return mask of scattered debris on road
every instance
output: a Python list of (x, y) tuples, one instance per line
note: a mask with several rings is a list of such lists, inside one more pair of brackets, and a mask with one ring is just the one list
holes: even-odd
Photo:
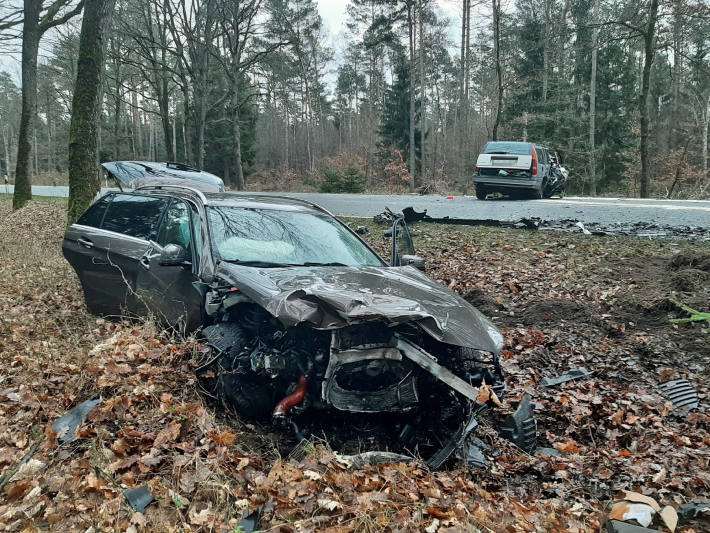
[(569, 381), (583, 378), (592, 375), (593, 373), (582, 368), (579, 369), (571, 370), (560, 376), (555, 377), (551, 378), (547, 377), (543, 378), (540, 382), (541, 385), (545, 387), (552, 387)]
[(76, 433), (90, 411), (100, 404), (101, 399), (94, 399), (85, 401), (77, 406), (55, 421), (52, 426), (52, 430), (57, 433), (57, 438), (61, 444), (66, 444), (73, 442), (77, 437)]

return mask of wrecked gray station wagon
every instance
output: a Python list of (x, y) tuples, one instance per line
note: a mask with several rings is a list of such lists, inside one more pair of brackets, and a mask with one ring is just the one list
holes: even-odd
[[(420, 271), (424, 262), (414, 254), (411, 236), (403, 218), (396, 219), (391, 230), (392, 250), (389, 262), (381, 258), (354, 232), (318, 205), (294, 198), (203, 191), (173, 184), (145, 186), (130, 192), (110, 192), (96, 201), (66, 233), (62, 252), (78, 275), (89, 311), (104, 315), (153, 315), (176, 328), (200, 333), (213, 352), (197, 372), (202, 384), (231, 409), (250, 419), (266, 419), (293, 430), (298, 440), (328, 429), (333, 442), (418, 455), (436, 469), (461, 452), (479, 414), (503, 396), (506, 386), (498, 359), (504, 340), (496, 327), (470, 304)], [(513, 420), (506, 429), (522, 447), (534, 447), (534, 430)]]

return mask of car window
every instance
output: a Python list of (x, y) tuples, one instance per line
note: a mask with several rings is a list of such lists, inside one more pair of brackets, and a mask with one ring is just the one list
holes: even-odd
[(147, 240), (154, 236), (162, 213), (167, 203), (166, 199), (147, 196), (121, 194), (117, 194), (109, 206), (104, 217), (102, 228), (108, 230)]
[(482, 152), (484, 154), (500, 154), (523, 155), (531, 155), (531, 143), (520, 142), (496, 141), (494, 142), (488, 142), (485, 146)]
[(208, 208), (208, 220), (213, 245), (222, 260), (241, 262), (255, 262), (268, 263), (274, 266), (281, 264), (337, 263), (349, 266), (383, 266), (383, 262), (361, 241), (336, 220), (328, 215), (296, 211), (213, 206)]
[(159, 229), (156, 241), (162, 246), (173, 244), (179, 245), (190, 253), (191, 249), (190, 211), (186, 203), (180, 200), (176, 200), (171, 203), (164, 216)]
[(113, 195), (109, 194), (105, 195), (88, 208), (88, 210), (78, 219), (77, 224), (99, 228), (101, 224), (104, 215)]

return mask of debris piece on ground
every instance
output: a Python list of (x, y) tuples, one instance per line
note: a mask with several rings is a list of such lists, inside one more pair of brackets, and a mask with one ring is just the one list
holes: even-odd
[(575, 225), (580, 228), (585, 235), (591, 235), (592, 233), (588, 230), (585, 228), (584, 224), (580, 221), (578, 221)]
[(262, 505), (250, 514), (247, 509), (244, 512), (241, 520), (235, 529), (237, 531), (244, 533), (252, 533), (257, 530), (258, 524), (261, 514), (263, 507)]
[(710, 502), (693, 502), (691, 503), (679, 505), (676, 511), (681, 519), (685, 521), (697, 518), (701, 518), (710, 519)]
[(391, 452), (379, 451), (370, 451), (354, 455), (345, 455), (337, 454), (338, 458), (351, 463), (355, 468), (361, 468), (367, 465), (373, 465), (391, 462), (404, 463), (410, 463), (415, 459), (406, 455)]
[(123, 491), (123, 494), (133, 510), (139, 513), (144, 513), (147, 506), (153, 501), (153, 497), (149, 490), (147, 484), (135, 489), (128, 489)]
[(420, 221), (428, 218), (426, 208), (424, 211), (420, 212), (415, 211), (413, 207), (407, 207), (402, 209), (402, 213), (407, 224)]
[(369, 231), (367, 227), (363, 226), (358, 226), (356, 229), (356, 233), (357, 233), (360, 235), (364, 235), (368, 233)]
[(73, 442), (77, 437), (76, 432), (83, 422), (90, 411), (100, 403), (101, 399), (88, 400), (80, 404), (55, 421), (52, 426), (52, 431), (57, 432), (57, 439), (63, 444), (67, 444)]
[[(625, 526), (633, 526), (634, 521), (644, 528), (652, 524), (657, 513), (660, 517), (664, 526), (673, 533), (678, 523), (678, 515), (672, 506), (667, 505), (662, 509), (656, 500), (648, 496), (632, 491), (625, 491), (623, 496), (617, 499), (609, 512), (607, 526), (607, 531), (616, 531), (622, 533), (629, 531), (636, 531)], [(618, 523), (613, 524), (614, 528), (609, 530), (609, 522), (614, 522), (619, 521)], [(625, 523), (622, 527), (619, 523)], [(650, 531), (643, 528), (642, 531)]]
[(671, 505), (666, 505), (659, 513), (664, 523), (669, 530), (673, 533), (677, 526), (679, 517), (675, 509)]
[(475, 468), (482, 469), (486, 468), (488, 464), (488, 461), (483, 451), (488, 448), (480, 439), (473, 439), (471, 440), (465, 440), (463, 448), (463, 459), (464, 463)]
[(658, 530), (654, 529), (650, 529), (645, 527), (638, 526), (615, 520), (608, 520), (605, 525), (605, 533), (658, 533)]
[(542, 456), (549, 456), (562, 457), (562, 455), (557, 449), (548, 447), (540, 447), (535, 450), (535, 455)]
[(588, 371), (582, 367), (578, 369), (571, 370), (559, 376), (551, 378), (546, 377), (541, 380), (540, 384), (545, 387), (551, 387), (570, 381), (586, 377), (592, 375), (592, 372)]
[(525, 395), (514, 414), (506, 418), (502, 424), (500, 432), (501, 436), (515, 444), (527, 453), (531, 453), (536, 449), (537, 439), (537, 424), (535, 420), (531, 403), (530, 396)]
[(681, 379), (664, 382), (659, 384), (659, 388), (669, 397), (675, 409), (690, 408), (690, 409), (699, 407), (699, 401), (698, 394), (687, 379)]
[(651, 506), (645, 503), (641, 503), (626, 501), (619, 501), (613, 505), (609, 514), (610, 519), (618, 520), (624, 522), (634, 520), (644, 527), (648, 526), (652, 523), (656, 510)]

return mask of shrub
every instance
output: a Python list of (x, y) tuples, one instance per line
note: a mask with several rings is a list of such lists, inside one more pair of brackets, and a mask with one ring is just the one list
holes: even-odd
[(347, 167), (342, 174), (340, 171), (328, 170), (323, 171), (322, 180), (319, 186), (319, 191), (323, 193), (362, 193), (365, 189), (365, 177), (361, 170), (355, 167)]

